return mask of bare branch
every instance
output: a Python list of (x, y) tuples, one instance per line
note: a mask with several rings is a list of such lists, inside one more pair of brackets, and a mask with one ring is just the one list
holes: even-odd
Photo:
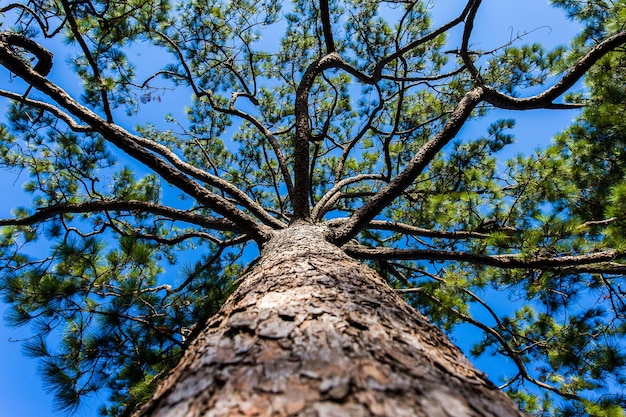
[(450, 30), (450, 29), (464, 21), (470, 11), (480, 1), (470, 0), (465, 7), (461, 14), (456, 18), (438, 28), (427, 35), (408, 44), (407, 45), (386, 57), (379, 62), (373, 72), (372, 79), (377, 80), (381, 77), (382, 71), (387, 64), (425, 43)]
[(64, 9), (71, 29), (73, 34), (81, 48), (93, 72), (94, 77), (98, 82), (99, 86), (98, 86), (102, 100), (102, 105), (106, 116), (107, 122), (111, 123), (113, 121), (113, 117), (109, 99), (106, 88), (102, 79), (98, 65), (92, 54), (81, 33), (77, 23), (72, 14), (72, 11), (68, 0), (61, 0)]
[(478, 70), (471, 59), (469, 52), (469, 41), (473, 28), (475, 17), (481, 2), (481, 0), (477, 0), (470, 5), (468, 5), (469, 10), (467, 16), (463, 33), (460, 55), (465, 67), (467, 68), (475, 82), (482, 84), (482, 81)]
[(587, 273), (610, 274), (614, 274), (621, 275), (626, 274), (626, 264), (621, 263), (617, 262), (603, 262), (595, 264), (587, 265), (579, 265), (571, 267), (564, 267), (558, 270), (563, 272), (570, 273)]
[(597, 226), (603, 226), (608, 225), (615, 222), (615, 221), (620, 220), (616, 217), (607, 218), (607, 219), (588, 221), (578, 226), (577, 227), (578, 230), (583, 229), (590, 227)]
[(19, 9), (26, 13), (36, 20), (39, 27), (43, 31), (44, 36), (48, 37), (48, 24), (38, 16), (36, 12), (32, 9), (22, 4), (11, 3), (5, 7), (0, 8), (0, 14), (5, 13), (14, 9)]
[(124, 231), (117, 227), (112, 227), (120, 234), (126, 236), (132, 236), (138, 239), (147, 240), (166, 245), (174, 245), (190, 239), (200, 239), (218, 244), (222, 244), (222, 241), (209, 233), (198, 231), (183, 233), (178, 234), (172, 237), (167, 237), (155, 234), (149, 234), (133, 231), (132, 233)]
[(414, 77), (404, 76), (397, 76), (384, 74), (379, 78), (393, 81), (416, 82), (416, 83), (425, 82), (437, 81), (452, 77), (452, 76), (457, 75), (464, 71), (466, 69), (464, 66), (460, 66), (460, 67), (449, 72), (431, 76)]

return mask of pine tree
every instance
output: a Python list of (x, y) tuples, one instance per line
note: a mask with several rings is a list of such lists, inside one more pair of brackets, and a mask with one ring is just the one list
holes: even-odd
[[(186, 1), (175, 4), (165, 0), (31, 0), (1, 6), (0, 63), (6, 71), (0, 95), (8, 100), (7, 120), (0, 128), (1, 167), (28, 177), (23, 188), (32, 195), (31, 207), (16, 207), (12, 217), (0, 220), (0, 290), (14, 325), (31, 324), (35, 335), (25, 346), (26, 353), (40, 360), (42, 375), (62, 409), (74, 410), (84, 396), (101, 390), (111, 395), (100, 414), (152, 416), (180, 415), (521, 416), (524, 412), (560, 416), (623, 416), (626, 409), (626, 295), (624, 138), (626, 2), (552, 0), (585, 28), (569, 45), (547, 50), (539, 44), (525, 44), (523, 35), (494, 50), (478, 50), (472, 42), (476, 18), (487, 5), (478, 0), (466, 0), (449, 23), (433, 26), (427, 1)], [(501, 151), (512, 144), (513, 119), (495, 120), (480, 139), (459, 134), (468, 121), (486, 118), (492, 110), (571, 109), (583, 108), (581, 116), (549, 147), (502, 161)], [(496, 387), (444, 336), (463, 323), (483, 334), (471, 354), (505, 358), (517, 369)], [(161, 118), (148, 113), (155, 101), (170, 112)], [(167, 104), (189, 96), (184, 112)], [(585, 78), (588, 88), (579, 95), (571, 92)], [(497, 300), (511, 301), (507, 309), (496, 308)]]

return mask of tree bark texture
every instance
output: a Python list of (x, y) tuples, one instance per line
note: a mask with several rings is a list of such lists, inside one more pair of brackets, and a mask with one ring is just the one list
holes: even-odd
[(480, 416), (517, 417), (524, 416), (509, 398), (478, 372), (444, 334), (408, 305), (371, 269), (357, 262), (325, 240), (323, 226), (291, 226), (277, 233), (264, 245), (259, 263), (243, 277), (242, 284), (189, 347), (179, 364), (161, 384), (153, 397), (137, 415), (142, 417), (241, 416), (382, 416), (395, 417), (408, 416), (449, 417)]

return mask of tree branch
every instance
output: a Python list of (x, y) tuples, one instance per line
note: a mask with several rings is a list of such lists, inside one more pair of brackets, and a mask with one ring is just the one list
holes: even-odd
[(605, 219), (588, 221), (576, 227), (577, 230), (580, 230), (596, 226), (603, 226), (608, 225), (615, 222), (619, 220), (618, 216)]
[(464, 252), (437, 250), (409, 249), (379, 248), (372, 248), (356, 244), (350, 243), (343, 246), (347, 254), (356, 258), (375, 260), (380, 259), (444, 261), (456, 261), (502, 268), (507, 269), (528, 269), (561, 270), (581, 272), (601, 272), (596, 270), (601, 266), (608, 268), (610, 273), (626, 273), (626, 264), (612, 262), (621, 255), (616, 251), (605, 251), (583, 255), (552, 257), (542, 257), (526, 258), (519, 255), (486, 255)]
[(35, 213), (27, 217), (10, 219), (0, 219), (0, 226), (23, 226), (32, 225), (52, 218), (60, 214), (114, 211), (137, 211), (165, 216), (169, 219), (182, 221), (204, 227), (216, 230), (241, 232), (241, 229), (234, 223), (227, 219), (195, 214), (191, 212), (177, 209), (150, 202), (134, 200), (128, 201), (101, 200), (99, 201), (91, 201), (80, 203), (73, 203), (59, 204), (39, 209)]
[(481, 85), (483, 84), (478, 70), (471, 59), (469, 51), (469, 41), (473, 28), (475, 17), (482, 0), (478, 0), (473, 2), (466, 10), (469, 9), (467, 16), (463, 33), (460, 55), (465, 67), (468, 69), (474, 81)]
[(469, 117), (476, 106), (482, 101), (484, 92), (481, 87), (477, 87), (467, 93), (459, 103), (442, 129), (425, 144), (420, 149), (407, 165), (404, 170), (397, 175), (369, 201), (353, 213), (349, 220), (335, 230), (332, 237), (333, 241), (340, 244), (346, 243), (361, 230), (383, 209), (402, 193), (405, 189), (409, 187), (435, 156), (447, 143), (453, 139)]
[(340, 190), (344, 187), (357, 182), (363, 181), (376, 180), (383, 181), (385, 180), (385, 176), (378, 174), (364, 174), (353, 177), (344, 179), (336, 183), (331, 190), (325, 193), (323, 197), (317, 202), (312, 211), (311, 218), (316, 222), (321, 220), (324, 215), (330, 208), (333, 203), (338, 199)]
[[(107, 140), (138, 161), (149, 167), (157, 173), (166, 181), (196, 199), (202, 204), (236, 223), (257, 241), (262, 242), (266, 239), (269, 233), (269, 228), (259, 223), (228, 200), (210, 191), (184, 174), (193, 173), (209, 179), (209, 175), (182, 161), (172, 152), (163, 146), (132, 134), (119, 126), (106, 121), (89, 109), (75, 101), (62, 89), (39, 74), (18, 55), (13, 51), (5, 36), (0, 36), (0, 64), (42, 92), (55, 101), (69, 112), (90, 126)], [(152, 149), (163, 155), (168, 155), (167, 159), (177, 166), (173, 166), (152, 152)], [(282, 223), (267, 215), (271, 219), (278, 224)]]
[(344, 170), (346, 162), (350, 153), (372, 127), (373, 123), (377, 116), (382, 110), (384, 107), (384, 101), (382, 98), (382, 93), (378, 85), (373, 85), (379, 98), (379, 101), (376, 107), (370, 111), (370, 114), (363, 126), (354, 137), (354, 138), (349, 141), (347, 145), (343, 147), (342, 154), (337, 162), (337, 166), (334, 173), (335, 183), (339, 182), (344, 174)]
[(275, 135), (257, 119), (248, 113), (235, 109), (234, 107), (226, 108), (219, 107), (214, 101), (211, 95), (207, 95), (212, 107), (216, 110), (223, 113), (239, 117), (249, 122), (258, 129), (261, 134), (267, 139), (277, 160), (281, 174), (284, 180), (288, 195), (293, 197), (294, 193), (294, 187), (288, 167), (286, 159), (281, 149), (281, 146)]
[(142, 233), (137, 229), (130, 231), (126, 231), (114, 224), (116, 222), (111, 222), (110, 227), (122, 236), (132, 236), (138, 239), (152, 241), (160, 244), (171, 245), (177, 244), (189, 239), (199, 238), (205, 241), (209, 241), (219, 245), (223, 242), (216, 237), (208, 233), (200, 231), (196, 231), (178, 234), (172, 237), (166, 237), (150, 233)]
[[(345, 243), (353, 237), (385, 207), (401, 194), (417, 177), (432, 159), (458, 132), (469, 117), (473, 109), (483, 100), (499, 108), (519, 110), (538, 108), (567, 108), (571, 106), (551, 102), (562, 94), (584, 75), (589, 68), (603, 56), (622, 43), (626, 42), (626, 31), (613, 35), (594, 47), (582, 58), (575, 65), (557, 84), (534, 97), (519, 99), (505, 95), (488, 86), (479, 86), (468, 92), (453, 111), (445, 126), (420, 149), (403, 171), (391, 180), (389, 184), (378, 193), (369, 201), (353, 213), (349, 220), (335, 230), (332, 238), (334, 242), (341, 244)], [(475, 12), (481, 1), (470, 1), (463, 13)]]
[(415, 48), (425, 43), (450, 30), (450, 29), (464, 21), (471, 9), (481, 1), (473, 0), (469, 0), (461, 14), (456, 18), (447, 23), (425, 36), (412, 42), (381, 60), (376, 66), (373, 72), (372, 79), (377, 80), (381, 78), (382, 71), (386, 65)]
[[(260, 133), (265, 136), (273, 150), (290, 197), (294, 195), (293, 185), (285, 157), (283, 154), (276, 136), (257, 119), (250, 114), (234, 108), (234, 103), (232, 100), (230, 107), (222, 107), (217, 105), (211, 91), (201, 91), (196, 85), (193, 79), (193, 74), (186, 61), (183, 53), (175, 42), (162, 32), (158, 32), (159, 36), (165, 40), (172, 48), (175, 52), (185, 72), (184, 79), (188, 82), (198, 99), (205, 97), (213, 109), (219, 112), (233, 116), (239, 117), (246, 120), (259, 130)], [(267, 224), (279, 228), (285, 227), (285, 225), (270, 216), (259, 206), (252, 202), (254, 206), (247, 207)], [(229, 194), (236, 196), (242, 201), (249, 200), (246, 195), (226, 181), (213, 177), (223, 183), (222, 186), (230, 188)], [(174, 76), (182, 77), (178, 74), (168, 74)], [(200, 174), (204, 175), (204, 172), (199, 170)]]
[(102, 101), (102, 105), (106, 116), (107, 122), (112, 123), (113, 121), (113, 117), (109, 99), (104, 82), (102, 79), (98, 65), (92, 54), (81, 33), (77, 23), (72, 13), (68, 0), (61, 0), (61, 3), (65, 12), (72, 32), (83, 52), (93, 72), (93, 74), (98, 83), (98, 87)]
[(469, 239), (473, 238), (484, 239), (490, 236), (488, 233), (483, 233), (471, 231), (445, 231), (428, 229), (406, 224), (388, 221), (378, 220), (371, 220), (364, 229), (379, 230), (383, 230), (411, 235), (435, 238), (454, 239)]
[(311, 130), (311, 125), (309, 113), (309, 92), (317, 76), (325, 70), (330, 68), (335, 67), (343, 61), (337, 53), (333, 52), (326, 55), (320, 58), (308, 66), (296, 90), (295, 106), (294, 110), (296, 120), (295, 124), (296, 130), (293, 143), (294, 149), (294, 172), (295, 182), (294, 195), (291, 196), (294, 215), (293, 221), (301, 220), (310, 221), (309, 203), (310, 177), (309, 172), (310, 160), (310, 150), (309, 144), (312, 139)]
[[(477, 327), (482, 330), (487, 334), (495, 338), (506, 352), (506, 354), (515, 364), (521, 376), (528, 381), (540, 387), (553, 392), (565, 398), (577, 400), (582, 399), (578, 396), (564, 391), (536, 379), (529, 374), (524, 363), (499, 332), (474, 318), (463, 313), (455, 308), (448, 309), (462, 320)], [(435, 296), (424, 292), (423, 294), (438, 304), (443, 305), (443, 303)]]
[(523, 98), (518, 98), (512, 97), (500, 92), (489, 86), (484, 87), (485, 91), (484, 100), (498, 108), (514, 110), (524, 110), (541, 108), (556, 109), (566, 109), (580, 107), (582, 105), (574, 104), (556, 104), (552, 102), (564, 93), (583, 77), (586, 72), (600, 59), (609, 52), (618, 46), (626, 42), (626, 30), (613, 35), (591, 48), (556, 84), (541, 93), (531, 97)]
[(36, 108), (47, 111), (66, 123), (73, 132), (90, 132), (94, 130), (90, 126), (78, 124), (72, 117), (61, 110), (57, 107), (41, 101), (29, 99), (19, 94), (4, 90), (0, 90), (0, 95), (27, 105)]
[[(275, 155), (281, 171), (289, 196), (293, 198), (294, 193), (293, 188), (294, 188), (287, 164), (287, 163), (276, 136), (257, 119), (250, 114), (236, 109), (232, 100), (230, 107), (225, 108), (217, 105), (214, 99), (213, 94), (209, 91), (202, 91), (195, 85), (192, 72), (186, 61), (183, 53), (175, 42), (163, 33), (157, 32), (174, 50), (185, 72), (185, 80), (189, 83), (195, 94), (198, 98), (206, 97), (213, 109), (222, 113), (242, 118), (250, 123), (258, 129), (262, 135), (266, 137)], [(281, 228), (286, 225), (277, 224), (271, 216), (264, 215), (262, 209), (259, 207), (254, 210), (261, 210), (257, 214), (269, 225)], [(223, 182), (232, 188), (231, 193), (237, 193), (244, 194), (227, 182)], [(169, 75), (181, 76), (177, 74), (171, 74)]]
[[(38, 59), (37, 64), (32, 68), (35, 72), (44, 77), (50, 73), (53, 63), (53, 55), (47, 50), (37, 43), (32, 40), (27, 38), (21, 34), (9, 32), (0, 33), (0, 42), (4, 42), (10, 47), (18, 47), (23, 49), (34, 55)], [(17, 55), (17, 53), (11, 48), (12, 52)]]
[(336, 50), (333, 38), (332, 31), (329, 6), (328, 0), (320, 0), (319, 4), (324, 37), (326, 48), (326, 52), (329, 54), (337, 51)]
[(14, 9), (19, 9), (23, 12), (25, 12), (35, 20), (43, 33), (45, 37), (49, 37), (50, 34), (48, 32), (49, 27), (46, 21), (42, 20), (37, 14), (34, 10), (22, 4), (11, 3), (5, 7), (0, 8), (0, 14), (3, 14)]

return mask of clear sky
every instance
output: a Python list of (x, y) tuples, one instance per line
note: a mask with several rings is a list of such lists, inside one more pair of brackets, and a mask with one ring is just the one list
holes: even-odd
[[(566, 20), (560, 10), (551, 9), (546, 0), (485, 0), (475, 25), (476, 31), (473, 41), (476, 48), (489, 49), (499, 45), (518, 33), (535, 30), (524, 42), (542, 42), (548, 47), (566, 43), (576, 31), (576, 26)], [(36, 370), (36, 361), (25, 358), (21, 352), (21, 344), (9, 341), (30, 337), (30, 328), (7, 328), (5, 320), (1, 320), (0, 327), (0, 417), (51, 417), (62, 414), (52, 413), (52, 402)], [(530, 111), (522, 113), (500, 113), (498, 117), (513, 117), (518, 120), (514, 132), (518, 140), (513, 152), (527, 152), (539, 146), (548, 144), (552, 136), (567, 125), (577, 113), (572, 111), (553, 112), (539, 111)], [(2, 173), (0, 177), (0, 186), (3, 196), (0, 200), (0, 218), (8, 217), (11, 209), (19, 205), (27, 205), (30, 197), (19, 194), (21, 181)], [(465, 1), (455, 0), (435, 1), (435, 22), (440, 23), (458, 14)], [(474, 138), (484, 133), (484, 123), (471, 123), (459, 134)], [(80, 417), (96, 415), (96, 406), (102, 399), (90, 400), (79, 412)], [(168, 100), (162, 103), (150, 103), (145, 110), (150, 111), (150, 106), (173, 106), (172, 112), (181, 109), (186, 104)], [(479, 368), (489, 374), (493, 373), (488, 360), (479, 362)], [(466, 332), (456, 334), (456, 341), (467, 341), (470, 334)], [(0, 86), (8, 82), (7, 72), (0, 72)], [(59, 51), (56, 61), (60, 67), (66, 53)], [(0, 315), (4, 317), (6, 308), (0, 304)], [(6, 102), (0, 101), (0, 108), (4, 108)]]

